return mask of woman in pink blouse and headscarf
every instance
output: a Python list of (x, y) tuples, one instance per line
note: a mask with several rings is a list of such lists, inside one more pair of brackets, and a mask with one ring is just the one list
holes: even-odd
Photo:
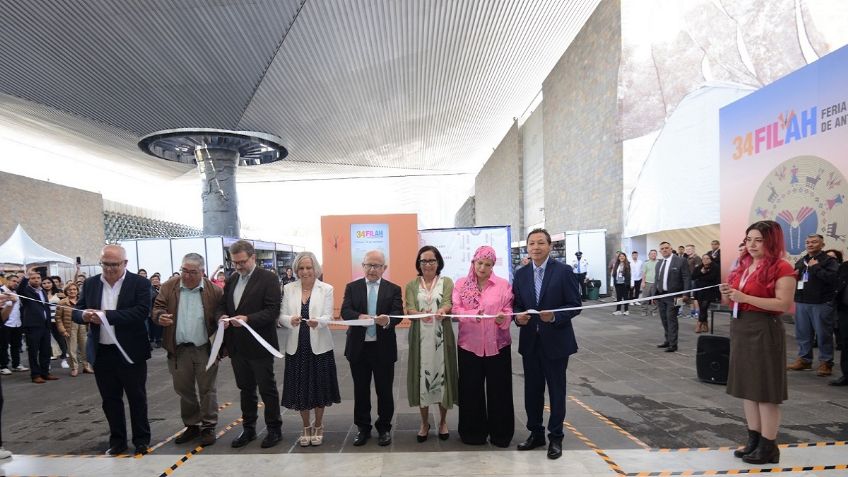
[(458, 432), (463, 443), (474, 445), (484, 445), (487, 439), (497, 447), (509, 447), (514, 431), (514, 412), (512, 396), (512, 382), (510, 321), (506, 315), (512, 312), (513, 295), (508, 281), (493, 274), (493, 268), (496, 261), (495, 250), (488, 246), (481, 246), (475, 252), (468, 275), (458, 280), (452, 294), (453, 308), (452, 313), (458, 315), (497, 315), (497, 318), (459, 318), (458, 349), (458, 364), (459, 372), (458, 395), (459, 417)]

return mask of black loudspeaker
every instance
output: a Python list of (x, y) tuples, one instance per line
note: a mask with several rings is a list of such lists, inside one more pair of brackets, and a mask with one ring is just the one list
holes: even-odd
[(711, 335), (700, 335), (697, 342), (696, 364), (698, 379), (705, 382), (716, 384), (726, 384), (728, 376), (730, 347), (730, 338)]

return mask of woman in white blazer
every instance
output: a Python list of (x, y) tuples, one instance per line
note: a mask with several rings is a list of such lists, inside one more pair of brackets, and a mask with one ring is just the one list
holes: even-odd
[[(286, 361), (281, 406), (300, 411), (303, 422), (303, 432), (299, 440), (300, 446), (319, 445), (323, 442), (323, 421), (324, 407), (341, 402), (333, 350), (333, 339), (328, 326), (332, 319), (333, 307), (333, 287), (317, 279), (321, 272), (321, 266), (312, 252), (301, 252), (295, 257), (293, 268), (298, 280), (285, 285), (279, 323), (290, 330), (286, 346)], [(314, 409), (315, 418), (314, 424), (310, 419), (310, 412)]]

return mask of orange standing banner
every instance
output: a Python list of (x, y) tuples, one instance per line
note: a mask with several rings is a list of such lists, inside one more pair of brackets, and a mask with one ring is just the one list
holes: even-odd
[(388, 267), (382, 277), (402, 287), (417, 275), (415, 267), (416, 254), (418, 249), (418, 233), (417, 214), (391, 214), (387, 215), (365, 215), (321, 216), (323, 271), (323, 280), (334, 287), (334, 317), (339, 316), (345, 288), (348, 283), (363, 276), (361, 262), (366, 252), (375, 249), (382, 251), (385, 255)]

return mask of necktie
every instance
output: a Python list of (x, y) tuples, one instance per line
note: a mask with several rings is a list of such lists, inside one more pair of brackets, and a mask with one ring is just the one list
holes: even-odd
[[(378, 289), (377, 288), (377, 282), (368, 282), (367, 313), (372, 316), (376, 316), (377, 300)], [(376, 336), (376, 325), (369, 325), (366, 330), (367, 334), (372, 337)]]
[(579, 260), (577, 263), (577, 273), (580, 274), (581, 272), (581, 265)]
[(535, 290), (537, 306), (539, 303), (540, 295), (541, 291), (543, 278), (544, 274), (544, 267), (540, 267), (536, 269), (535, 280)]
[(661, 267), (660, 267), (658, 280), (660, 284), (660, 293), (665, 292), (666, 288), (665, 277), (665, 272), (666, 264), (668, 259), (663, 259), (661, 263)]

